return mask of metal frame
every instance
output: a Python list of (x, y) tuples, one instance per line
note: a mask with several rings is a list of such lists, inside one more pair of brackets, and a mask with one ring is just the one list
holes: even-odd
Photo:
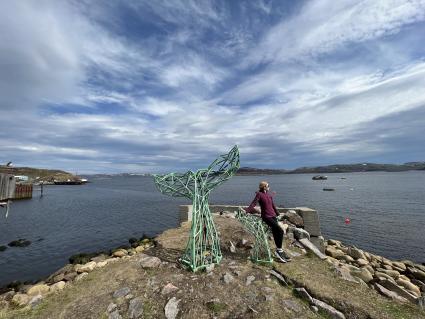
[(195, 172), (189, 171), (183, 174), (173, 173), (162, 175), (154, 174), (153, 176), (157, 187), (160, 192), (167, 195), (175, 197), (185, 197), (191, 199), (193, 204), (192, 215), (192, 221), (189, 239), (186, 248), (185, 252), (181, 259), (182, 263), (195, 273), (198, 270), (202, 269), (211, 264), (219, 264), (222, 258), (219, 238), (217, 232), (209, 207), (208, 201), (210, 192), (216, 187), (232, 177), (240, 167), (239, 151), (236, 145), (226, 154), (221, 155), (209, 165), (207, 169), (201, 169)]
[(273, 260), (267, 238), (268, 234), (268, 228), (259, 217), (246, 213), (240, 206), (236, 213), (236, 217), (244, 226), (255, 238), (255, 242), (251, 254), (251, 259), (254, 263), (267, 264), (272, 264)]

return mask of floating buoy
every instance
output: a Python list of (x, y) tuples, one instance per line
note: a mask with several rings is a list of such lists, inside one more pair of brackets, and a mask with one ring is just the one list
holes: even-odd
[(345, 224), (347, 225), (351, 223), (351, 222), (350, 218), (346, 217), (348, 218), (345, 218)]

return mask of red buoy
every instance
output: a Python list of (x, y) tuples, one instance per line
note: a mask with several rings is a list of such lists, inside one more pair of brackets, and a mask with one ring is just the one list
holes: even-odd
[(350, 218), (346, 217), (348, 218), (345, 218), (345, 224), (347, 225), (351, 223), (351, 222)]

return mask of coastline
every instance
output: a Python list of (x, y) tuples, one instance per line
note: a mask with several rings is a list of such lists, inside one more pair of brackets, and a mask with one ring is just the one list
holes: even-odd
[[(287, 285), (296, 289), (304, 289), (318, 300), (325, 301), (338, 311), (345, 314), (345, 318), (351, 318), (346, 314), (353, 310), (357, 315), (360, 310), (355, 307), (355, 311), (350, 308), (343, 309), (340, 302), (344, 303), (348, 301), (344, 298), (335, 303), (330, 302), (328, 294), (335, 289), (341, 294), (340, 288), (336, 283), (341, 281), (358, 289), (359, 297), (368, 299), (370, 293), (381, 302), (390, 301), (403, 309), (407, 307), (409, 313), (417, 311), (418, 316), (405, 318), (425, 318), (425, 313), (421, 313), (417, 305), (423, 296), (425, 285), (419, 290), (404, 282), (425, 274), (425, 266), (408, 261), (392, 261), (384, 257), (375, 255), (332, 239), (327, 240), (325, 250), (327, 257), (323, 262), (298, 242), (305, 236), (292, 231), (287, 233), (285, 245), (295, 260), (287, 264), (274, 263), (272, 269), (282, 276)], [(185, 282), (190, 281), (198, 276), (205, 276), (204, 272), (194, 274), (184, 269), (176, 262), (186, 242), (189, 222), (184, 222), (180, 227), (167, 230), (153, 239), (142, 238), (131, 242), (132, 247), (120, 247), (111, 251), (111, 255), (75, 256), (75, 264), (67, 264), (44, 280), (31, 285), (23, 285), (0, 295), (0, 304), (8, 311), (23, 311), (28, 314), (37, 311), (39, 305), (51, 298), (56, 298), (65, 291), (71, 293), (78, 285), (84, 285), (87, 280), (109, 268), (120, 271), (120, 267), (128, 267), (135, 263), (139, 264), (141, 259), (158, 258), (156, 267), (160, 270), (163, 265), (171, 270), (170, 276), (175, 271), (181, 274)], [(215, 214), (214, 218), (221, 233), (221, 244), (225, 259), (222, 265), (218, 265), (212, 276), (218, 275), (221, 283), (223, 272), (235, 271), (232, 265), (242, 263), (244, 268), (253, 271), (259, 266), (247, 261), (252, 244), (252, 239), (231, 213)], [(299, 278), (305, 276), (312, 276), (316, 281), (319, 274), (327, 286), (326, 291), (318, 292), (308, 282)], [(263, 276), (266, 283), (270, 277), (270, 267), (259, 267), (264, 274), (258, 273), (250, 276)], [(237, 250), (232, 252), (229, 245), (233, 240)], [(174, 278), (173, 283), (176, 287), (183, 285), (182, 280), (177, 284)], [(153, 276), (152, 269), (144, 275)], [(162, 277), (161, 273), (157, 273), (156, 278)], [(245, 243), (237, 239), (246, 238)]]

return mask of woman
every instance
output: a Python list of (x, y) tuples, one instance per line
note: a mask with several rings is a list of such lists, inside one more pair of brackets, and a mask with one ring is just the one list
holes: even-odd
[(261, 210), (261, 217), (264, 222), (271, 228), (276, 247), (275, 256), (280, 262), (285, 263), (290, 260), (290, 257), (286, 254), (282, 248), (282, 244), (283, 240), (284, 232), (281, 228), (278, 223), (277, 217), (279, 214), (273, 202), (273, 198), (269, 193), (269, 185), (267, 181), (262, 181), (259, 185), (259, 190), (256, 194), (254, 199), (250, 205), (246, 210), (247, 213), (256, 213), (255, 206), (259, 203)]

